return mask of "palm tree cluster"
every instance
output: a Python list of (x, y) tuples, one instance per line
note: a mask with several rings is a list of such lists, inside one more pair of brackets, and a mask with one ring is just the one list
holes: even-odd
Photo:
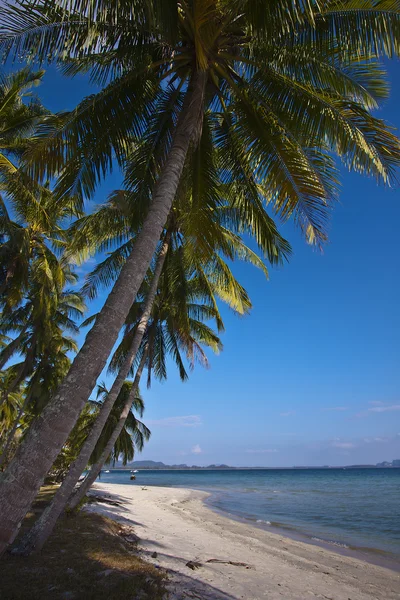
[[(242, 316), (251, 310), (251, 300), (231, 269), (233, 260), (249, 262), (268, 275), (268, 267), (284, 264), (292, 250), (275, 223), (293, 218), (308, 243), (320, 248), (327, 242), (327, 224), (338, 195), (339, 180), (336, 158), (349, 168), (391, 186), (400, 160), (400, 143), (391, 128), (372, 113), (389, 94), (381, 58), (400, 54), (400, 10), (397, 0), (41, 0), (16, 0), (5, 5), (0, 18), (0, 51), (3, 61), (56, 65), (66, 77), (84, 73), (100, 91), (82, 100), (74, 110), (51, 115), (29, 91), (44, 75), (26, 67), (0, 81), (0, 285), (2, 290), (0, 328), (1, 395), (0, 432), (7, 437), (7, 466), (0, 481), (0, 554), (9, 546), (48, 472), (63, 479), (54, 499), (15, 550), (25, 554), (42, 547), (64, 509), (77, 507), (105, 462), (119, 459), (130, 460), (151, 434), (131, 411), (144, 412), (138, 388), (142, 374), (166, 380), (169, 363), (175, 363), (182, 381), (196, 362), (208, 366), (207, 348), (219, 353), (224, 326), (219, 309), (222, 302)], [(84, 213), (85, 202), (96, 194), (97, 187), (116, 167), (123, 175), (123, 186), (92, 212)], [(75, 332), (87, 303), (100, 293), (106, 296), (102, 309), (82, 322), (91, 328), (72, 363), (70, 357), (78, 345), (67, 335)], [(78, 289), (75, 266), (96, 255), (100, 261)], [(106, 365), (113, 384), (99, 387), (100, 404), (89, 400)], [(92, 466), (80, 488), (75, 485), (87, 465)]]
[(77, 282), (77, 277), (64, 252), (67, 243), (63, 224), (75, 210), (75, 204), (58, 203), (48, 184), (36, 182), (18, 168), (20, 156), (30, 145), (38, 125), (46, 120), (48, 113), (31, 93), (32, 86), (40, 82), (44, 72), (34, 72), (26, 69), (2, 78), (0, 89), (0, 148), (1, 156), (0, 187), (1, 191), (0, 202), (1, 243), (0, 256), (1, 316), (0, 327), (4, 342), (0, 352), (1, 383), (0, 393), (2, 465), (9, 459), (9, 451), (15, 444), (15, 434), (20, 434), (34, 416), (40, 413), (69, 369), (71, 361), (69, 354), (77, 351), (76, 341), (68, 334), (78, 332), (77, 321), (85, 310), (84, 298), (72, 288)]

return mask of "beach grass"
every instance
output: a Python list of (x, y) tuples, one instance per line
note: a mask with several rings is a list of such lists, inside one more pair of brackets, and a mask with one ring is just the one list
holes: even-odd
[[(136, 598), (156, 600), (161, 600), (165, 591), (165, 574), (140, 558), (135, 545), (127, 541), (120, 535), (121, 525), (99, 514), (80, 511), (77, 515), (61, 518), (51, 537), (40, 554), (25, 558), (8, 554), (3, 559), (0, 581), (0, 597), (9, 600), (31, 599), (50, 600), (71, 600), (83, 598), (100, 600), (114, 598), (121, 600)], [(29, 528), (51, 499), (57, 487), (53, 486), (45, 486), (41, 491), (32, 510), (27, 516), (22, 526), (21, 535)]]

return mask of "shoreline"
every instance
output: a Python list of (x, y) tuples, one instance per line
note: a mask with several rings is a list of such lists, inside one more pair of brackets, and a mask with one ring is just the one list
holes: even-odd
[[(316, 532), (314, 533), (298, 527), (294, 524), (290, 524), (265, 521), (249, 515), (244, 515), (218, 505), (217, 498), (223, 494), (221, 490), (194, 487), (168, 484), (164, 485), (146, 484), (144, 481), (143, 485), (159, 487), (167, 487), (205, 492), (207, 496), (204, 500), (205, 505), (211, 510), (224, 517), (279, 535), (301, 542), (330, 550), (345, 556), (357, 558), (366, 562), (400, 572), (400, 551), (396, 554), (377, 546), (357, 544), (355, 540), (348, 540), (332, 537), (325, 536)], [(131, 472), (131, 469), (114, 469), (114, 471), (120, 471)], [(118, 483), (118, 485), (128, 485), (132, 482), (127, 481), (126, 483)], [(106, 484), (114, 485), (113, 481)], [(135, 485), (142, 485), (135, 481)], [(157, 468), (157, 472), (163, 470)]]
[[(206, 600), (257, 600), (265, 598), (295, 600), (311, 597), (339, 600), (397, 600), (400, 596), (400, 575), (391, 569), (366, 562), (355, 557), (341, 554), (332, 549), (292, 539), (279, 532), (274, 532), (235, 520), (212, 509), (204, 501), (209, 495), (205, 492), (181, 488), (96, 483), (91, 494), (104, 497), (102, 502), (87, 505), (86, 510), (100, 512), (119, 522), (133, 527), (139, 538), (140, 553), (152, 564), (167, 571), (170, 579), (168, 586), (171, 600), (198, 598)], [(112, 504), (105, 502), (108, 497)]]
[(275, 525), (274, 523), (268, 524), (259, 520), (254, 521), (229, 512), (219, 508), (213, 505), (211, 499), (213, 492), (207, 492), (208, 496), (203, 501), (205, 506), (220, 516), (257, 528), (267, 532), (286, 537), (293, 540), (313, 546), (317, 546), (344, 556), (352, 557), (370, 564), (387, 568), (400, 573), (400, 559), (384, 551), (377, 548), (367, 547), (364, 548), (353, 545), (345, 544), (332, 540), (327, 540), (306, 534), (295, 528)]

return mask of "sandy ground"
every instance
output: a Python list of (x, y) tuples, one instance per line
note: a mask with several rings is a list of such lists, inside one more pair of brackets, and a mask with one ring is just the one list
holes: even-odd
[[(400, 574), (388, 569), (335, 553), (325, 549), (289, 539), (230, 519), (215, 513), (204, 505), (203, 500), (208, 494), (193, 490), (159, 487), (146, 487), (138, 485), (96, 484), (93, 490), (97, 495), (104, 494), (119, 502), (119, 506), (102, 503), (89, 505), (88, 510), (100, 511), (128, 526), (132, 526), (140, 539), (139, 546), (143, 557), (167, 570), (170, 580), (168, 586), (170, 600), (227, 600), (296, 599), (363, 600), (371, 599), (388, 600), (400, 599)], [(200, 563), (199, 567), (194, 570), (187, 566), (188, 561)], [(208, 562), (216, 559), (222, 562)]]

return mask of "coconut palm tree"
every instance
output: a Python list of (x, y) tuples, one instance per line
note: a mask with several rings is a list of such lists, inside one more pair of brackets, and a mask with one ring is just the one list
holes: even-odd
[[(186, 292), (185, 276), (192, 278), (197, 268), (201, 277), (190, 284), (190, 294), (193, 301), (199, 293), (208, 304), (194, 304), (189, 308), (202, 318), (215, 318), (218, 329), (222, 331), (223, 327), (214, 295), (221, 298), (240, 314), (245, 314), (252, 305), (245, 291), (235, 279), (224, 261), (218, 255), (209, 260), (212, 242), (216, 248), (214, 254), (221, 252), (233, 260), (236, 256), (255, 264), (267, 273), (265, 265), (260, 258), (220, 224), (215, 199), (220, 203), (221, 199), (216, 188), (214, 197), (208, 191), (209, 199), (195, 208), (195, 193), (188, 193), (188, 185), (185, 181), (180, 202), (165, 232), (159, 253), (140, 294), (140, 300), (132, 309), (136, 317), (135, 326), (124, 338), (124, 351), (118, 362), (117, 375), (86, 440), (79, 455), (71, 466), (45, 517), (45, 529), (40, 529), (40, 543), (37, 539), (32, 545), (39, 549), (47, 538), (86, 465), (119, 393), (124, 380), (128, 375), (138, 351), (150, 319), (166, 258), (168, 278), (169, 282), (180, 281), (179, 291), (183, 299)], [(132, 242), (131, 237), (134, 233), (136, 214), (127, 212), (127, 194), (120, 191), (113, 194), (107, 204), (93, 214), (81, 219), (72, 228), (72, 247), (75, 252), (87, 252), (86, 240), (90, 240), (95, 250), (104, 250), (117, 243), (117, 249), (94, 269), (83, 289), (92, 298), (97, 295), (98, 287), (109, 283), (116, 278), (126, 256), (126, 246)], [(271, 258), (271, 262), (279, 262), (288, 250), (288, 245), (279, 235), (272, 221), (254, 210), (248, 212), (255, 215), (259, 244)], [(202, 329), (203, 341), (218, 351), (219, 341), (209, 329), (197, 320), (196, 324), (198, 337)], [(187, 378), (173, 329), (177, 327), (176, 320), (169, 332), (169, 341), (175, 343), (175, 358), (178, 362), (182, 378)], [(182, 241), (187, 230), (190, 243), (183, 253), (185, 260), (167, 260), (173, 249), (179, 249), (178, 257), (182, 255)], [(191, 344), (191, 353), (195, 347), (204, 362), (204, 355), (188, 334), (184, 344)], [(204, 242), (202, 230), (206, 224), (206, 232), (215, 231), (214, 236)], [(126, 407), (120, 419), (120, 431), (130, 409)], [(182, 301), (180, 316), (189, 309)], [(192, 219), (182, 218), (189, 209)], [(189, 268), (188, 256), (191, 252), (195, 258), (191, 259)], [(137, 372), (135, 380), (137, 388), (140, 377)], [(197, 228), (191, 225), (192, 221), (199, 224)], [(168, 294), (173, 294), (170, 282)], [(203, 247), (203, 252), (199, 255), (199, 247)], [(24, 553), (29, 549), (24, 543)], [(243, 226), (244, 219), (237, 219)], [(84, 323), (90, 323), (96, 315)], [(191, 328), (195, 324), (192, 317)], [(179, 330), (184, 331), (182, 323)], [(138, 369), (141, 374), (143, 366)]]
[[(54, 307), (54, 294), (49, 298), (47, 288), (41, 285), (33, 285), (29, 291), (29, 298), (23, 306), (15, 311), (11, 319), (4, 320), (0, 325), (6, 333), (10, 328), (15, 329), (15, 321), (20, 322), (20, 327), (23, 333), (10, 342), (11, 350), (7, 345), (0, 354), (0, 361), (5, 354), (5, 360), (11, 360), (14, 355), (20, 355), (21, 361), (13, 364), (8, 370), (15, 375), (13, 380), (9, 381), (9, 388), (2, 390), (8, 393), (14, 391), (26, 380), (33, 376), (32, 386), (45, 377), (44, 370), (48, 369), (50, 378), (53, 370), (59, 368), (63, 371), (61, 356), (68, 352), (77, 352), (77, 346), (74, 340), (64, 335), (64, 331), (78, 332), (78, 327), (73, 318), (81, 318), (86, 308), (82, 296), (77, 292), (68, 289), (64, 291), (56, 290), (56, 297), (59, 303)], [(70, 271), (67, 276), (70, 281), (75, 279)], [(49, 379), (45, 384), (54, 391)], [(30, 396), (35, 393), (31, 389)]]
[(48, 186), (30, 184), (28, 193), (7, 194), (6, 201), (0, 200), (0, 219), (2, 234), (0, 249), (0, 271), (6, 274), (3, 281), (2, 312), (0, 319), (0, 330), (9, 336), (0, 353), (0, 368), (4, 368), (10, 360), (15, 362), (6, 369), (7, 378), (0, 389), (0, 405), (5, 402), (10, 394), (18, 393), (21, 386), (25, 386), (24, 397), (12, 426), (9, 430), (0, 465), (5, 461), (22, 417), (27, 423), (27, 413), (32, 417), (40, 413), (69, 369), (71, 362), (67, 353), (77, 352), (77, 345), (73, 339), (65, 335), (66, 330), (77, 334), (78, 328), (74, 319), (80, 319), (85, 309), (82, 295), (65, 287), (77, 284), (77, 278), (68, 259), (64, 256), (58, 256), (65, 250), (66, 242), (62, 224), (71, 213), (66, 203), (57, 203)]
[[(15, 374), (14, 379), (9, 381), (8, 392), (12, 391), (36, 371), (35, 380), (39, 378), (38, 362), (44, 367), (46, 363), (49, 376), (54, 380), (61, 381), (61, 376), (54, 377), (65, 359), (54, 359), (59, 354), (58, 347), (64, 352), (77, 350), (74, 342), (65, 337), (62, 332), (68, 330), (76, 333), (78, 329), (74, 319), (81, 317), (85, 308), (82, 297), (76, 292), (66, 288), (77, 284), (77, 278), (70, 261), (65, 255), (67, 241), (63, 225), (70, 220), (74, 209), (70, 202), (58, 202), (48, 186), (35, 185), (31, 181), (29, 193), (13, 195), (7, 193), (5, 201), (0, 198), (0, 225), (1, 233), (0, 256), (0, 272), (4, 275), (1, 283), (3, 291), (0, 302), (2, 313), (0, 317), (0, 331), (12, 336), (0, 351), (0, 369), (17, 354), (24, 359), (18, 364), (14, 364), (11, 369)], [(47, 395), (55, 389), (46, 381)], [(65, 375), (69, 367), (69, 360), (68, 366), (61, 369)]]
[[(191, 252), (185, 252), (182, 246), (167, 256), (167, 263), (160, 278), (159, 289), (153, 307), (141, 348), (136, 361), (138, 365), (131, 393), (128, 398), (118, 424), (108, 445), (112, 445), (122, 428), (147, 361), (148, 374), (147, 383), (151, 385), (151, 375), (153, 371), (158, 379), (167, 379), (166, 356), (171, 355), (177, 367), (182, 381), (188, 378), (182, 354), (183, 352), (192, 369), (196, 359), (206, 368), (209, 362), (201, 345), (211, 348), (217, 353), (221, 350), (222, 346), (218, 336), (204, 321), (214, 320), (218, 331), (223, 331), (224, 327), (217, 305), (216, 296), (224, 300), (238, 313), (242, 314), (249, 311), (251, 304), (246, 292), (234, 278), (226, 264), (222, 276), (217, 264), (205, 268), (199, 259), (196, 265)], [(131, 343), (130, 338), (135, 335), (142, 308), (142, 301), (140, 293), (127, 318), (125, 336), (116, 351), (110, 366), (110, 371), (118, 371), (125, 358)], [(110, 447), (104, 450), (102, 455), (68, 503), (69, 509), (74, 509), (81, 501), (95, 480), (103, 465)]]
[[(226, 158), (226, 170), (251, 180), (283, 218), (294, 217), (311, 243), (323, 243), (326, 237), (325, 224), (332, 202), (331, 152), (336, 153), (350, 168), (375, 175), (378, 179), (388, 182), (399, 159), (399, 143), (383, 122), (371, 116), (370, 111), (387, 92), (377, 57), (399, 53), (399, 13), (396, 0), (323, 0), (317, 3), (286, 0), (270, 4), (260, 0), (181, 0), (120, 2), (83, 0), (74, 2), (41, 0), (10, 5), (2, 14), (0, 41), (3, 54), (44, 61), (51, 59), (62, 64), (67, 75), (88, 71), (93, 80), (106, 85), (100, 93), (84, 100), (77, 109), (43, 128), (43, 141), (30, 153), (34, 173), (41, 175), (62, 171), (57, 193), (91, 194), (100, 178), (111, 168), (114, 154), (122, 164), (126, 159), (128, 139), (138, 142), (149, 134), (154, 143), (152, 155), (143, 155), (142, 165), (147, 177), (137, 172), (130, 180), (133, 190), (151, 192), (151, 200), (139, 235), (103, 308), (72, 367), (43, 418), (46, 435), (39, 424), (32, 430), (4, 478), (0, 498), (1, 513), (6, 514), (1, 531), (2, 548), (13, 539), (19, 524), (38, 489), (40, 482), (71, 430), (108, 357), (152, 259), (175, 198), (188, 153), (200, 141), (205, 110), (213, 111), (213, 142)], [(11, 498), (21, 490), (21, 480), (29, 471), (31, 484), (24, 486), (24, 498), (16, 508)], [(46, 448), (45, 456), (38, 454), (34, 444), (39, 434)], [(62, 413), (63, 428), (55, 429)]]
[(15, 73), (0, 75), (0, 189), (14, 196), (29, 196), (31, 191), (29, 187), (28, 180), (18, 168), (18, 160), (21, 155), (31, 144), (38, 126), (47, 120), (49, 113), (32, 93), (32, 88), (40, 84), (44, 74), (44, 70), (34, 71), (26, 67)]
[[(22, 398), (20, 388), (24, 387), (23, 400), (19, 401), (18, 410), (12, 425), (7, 432), (7, 438), (0, 461), (0, 468), (4, 464), (18, 428), (23, 416), (26, 424), (30, 424), (33, 418), (40, 414), (70, 368), (71, 362), (68, 353), (77, 352), (78, 348), (75, 340), (64, 334), (65, 327), (77, 333), (78, 327), (72, 319), (70, 313), (82, 315), (85, 307), (82, 299), (79, 294), (68, 292), (59, 294), (59, 304), (54, 312), (37, 311), (35, 305), (35, 295), (33, 295), (33, 306), (28, 307), (24, 313), (29, 319), (27, 323), (22, 326), (24, 337), (16, 336), (20, 343), (15, 346), (11, 340), (12, 352), (7, 352), (7, 358), (12, 358), (14, 353), (18, 353), (23, 360), (13, 364), (4, 371), (4, 377), (0, 384), (1, 403), (0, 408), (13, 402), (13, 398)], [(36, 297), (40, 297), (39, 292)]]
[[(3, 238), (0, 252), (1, 258), (12, 262), (18, 268), (12, 275), (9, 270), (4, 286), (3, 311), (0, 320), (0, 327), (3, 332), (13, 334), (0, 353), (0, 369), (17, 355), (21, 359), (6, 369), (7, 379), (1, 386), (0, 405), (7, 401), (9, 396), (19, 392), (21, 385), (25, 387), (24, 396), (12, 426), (8, 431), (8, 436), (0, 462), (0, 467), (4, 464), (22, 418), (28, 423), (27, 414), (31, 417), (40, 413), (69, 369), (71, 362), (67, 353), (77, 352), (77, 345), (73, 339), (65, 335), (66, 330), (77, 334), (78, 328), (73, 318), (82, 317), (85, 307), (81, 294), (63, 288), (67, 284), (74, 284), (78, 281), (68, 261), (57, 257), (49, 245), (63, 247), (62, 232), (58, 219), (65, 217), (65, 207), (57, 207), (52, 195), (47, 187), (41, 187), (38, 198), (32, 193), (11, 202), (11, 209), (19, 215), (19, 222), (11, 220), (6, 204), (2, 203)], [(25, 242), (19, 247), (15, 246), (14, 241), (19, 238)]]
[[(93, 462), (90, 470), (81, 484), (73, 493), (69, 499), (67, 504), (68, 510), (75, 510), (87, 493), (101, 471), (103, 465), (107, 462), (125, 427), (127, 422), (130, 417), (132, 405), (134, 404), (143, 370), (147, 359), (147, 351), (148, 347), (146, 343), (143, 350), (142, 356), (131, 387), (118, 414), (118, 419), (115, 420), (114, 425), (107, 442), (100, 453), (95, 453)], [(43, 537), (39, 537), (39, 543), (43, 545)]]
[[(154, 320), (154, 310), (159, 310), (161, 290), (159, 282), (160, 278), (168, 284), (168, 298), (174, 298), (175, 308), (175, 321), (169, 319), (168, 344), (179, 366), (182, 379), (186, 379), (187, 375), (178, 348), (182, 341), (176, 338), (176, 330), (188, 329), (184, 343), (186, 353), (197, 351), (204, 363), (205, 357), (200, 348), (193, 338), (195, 327), (198, 338), (215, 351), (219, 351), (219, 339), (198, 319), (215, 319), (218, 331), (223, 330), (223, 325), (216, 302), (216, 296), (225, 302), (239, 314), (246, 314), (252, 306), (246, 292), (233, 276), (229, 268), (219, 255), (205, 260), (198, 252), (193, 252), (193, 242), (184, 250), (182, 243), (182, 229), (178, 234), (171, 229), (167, 231), (153, 270), (150, 271), (130, 312), (126, 334), (113, 362), (113, 370), (117, 375), (97, 421), (92, 430), (79, 459), (75, 463), (68, 476), (71, 489), (75, 484), (91, 451), (91, 446), (98, 437), (121, 385), (121, 378), (127, 376), (138, 353), (139, 347), (148, 329), (149, 322)], [(96, 295), (100, 284), (108, 283), (117, 276), (118, 270), (123, 262), (125, 249), (124, 244), (97, 266), (89, 278), (84, 288), (91, 297)], [(264, 262), (237, 238), (223, 230), (222, 235), (226, 243), (217, 249), (223, 251), (232, 259), (239, 257), (255, 264), (266, 272)], [(164, 305), (164, 315), (172, 317), (172, 305)], [(158, 343), (162, 338), (155, 336), (151, 345), (150, 356), (154, 354), (154, 342)], [(120, 239), (122, 231), (113, 234)], [(111, 231), (107, 236), (107, 243), (110, 243)], [(182, 322), (178, 324), (176, 316), (179, 315)], [(186, 312), (192, 318), (185, 320)], [(111, 210), (116, 217), (115, 205)], [(198, 279), (192, 280), (197, 271)], [(187, 286), (186, 278), (192, 279)], [(197, 303), (200, 296), (203, 304)], [(134, 326), (129, 328), (133, 318)], [(85, 220), (85, 230), (89, 220)], [(180, 294), (180, 304), (176, 303)], [(66, 488), (68, 480), (62, 486)], [(187, 304), (189, 298), (192, 304)]]
[[(223, 347), (218, 336), (202, 319), (215, 320), (219, 330), (223, 330), (223, 324), (217, 308), (215, 298), (209, 294), (210, 287), (201, 286), (201, 281), (192, 279), (187, 281), (180, 268), (175, 268), (182, 263), (181, 251), (173, 254), (161, 275), (159, 288), (137, 360), (138, 366), (132, 387), (118, 421), (106, 447), (68, 503), (68, 508), (72, 510), (77, 507), (99, 474), (113, 445), (123, 429), (139, 385), (143, 370), (147, 362), (148, 373), (147, 384), (151, 385), (151, 374), (153, 370), (158, 379), (167, 379), (166, 358), (169, 353), (177, 367), (181, 380), (185, 381), (188, 377), (182, 354), (185, 356), (192, 369), (196, 358), (204, 367), (208, 367), (208, 360), (202, 346), (210, 348), (217, 354)], [(118, 371), (120, 362), (124, 363), (126, 351), (130, 346), (129, 338), (135, 335), (140, 311), (140, 299), (133, 306), (128, 317), (125, 337), (116, 352), (110, 368)], [(238, 305), (233, 299), (232, 304)]]
[[(0, 440), (3, 440), (4, 436), (12, 427), (18, 415), (19, 409), (23, 402), (23, 394), (18, 391), (7, 395), (7, 400), (0, 406)], [(13, 377), (12, 373), (6, 372), (0, 372), (0, 389), (6, 389), (9, 385), (9, 379)]]
[[(128, 322), (128, 330), (114, 362), (113, 369), (118, 373), (110, 392), (106, 394), (105, 400), (80, 452), (47, 510), (15, 551), (24, 554), (40, 550), (50, 534), (59, 516), (63, 511), (80, 475), (104, 432), (104, 422), (109, 419), (115, 402), (112, 394), (121, 395), (120, 373), (128, 375), (135, 357), (140, 360), (131, 391), (126, 400), (111, 437), (82, 485), (70, 501), (71, 509), (76, 506), (94, 481), (122, 432), (135, 399), (143, 369), (149, 352), (150, 362), (157, 375), (166, 377), (165, 364), (160, 368), (158, 348), (163, 347), (163, 361), (168, 347), (178, 367), (182, 380), (187, 378), (181, 354), (181, 348), (193, 364), (194, 355), (205, 365), (209, 364), (200, 344), (211, 347), (217, 353), (221, 346), (218, 336), (207, 326), (200, 322), (198, 318), (215, 319), (219, 330), (224, 327), (214, 299), (209, 290), (219, 293), (225, 300), (229, 298), (236, 311), (248, 311), (251, 305), (246, 293), (231, 275), (228, 287), (225, 280), (213, 283), (212, 277), (206, 286), (192, 280), (187, 287), (185, 279), (186, 274), (182, 266), (182, 246), (174, 253), (169, 247), (170, 233), (163, 244), (159, 255), (143, 286), (138, 302), (132, 307), (131, 318), (135, 317), (134, 324)], [(164, 332), (161, 320), (170, 317)], [(138, 353), (139, 346), (145, 335), (146, 341)], [(194, 303), (197, 297), (201, 297), (202, 304)], [(161, 297), (164, 298), (161, 316), (160, 311)], [(182, 316), (185, 312), (189, 313), (187, 320)]]
[[(14, 446), (17, 442), (15, 434), (20, 420), (19, 418), (22, 412), (22, 408), (24, 401), (24, 396), (22, 391), (17, 391), (7, 394), (5, 401), (0, 405), (0, 464), (4, 469), (4, 465), (10, 460), (12, 454), (15, 450)], [(10, 378), (14, 375), (6, 371), (0, 373), (0, 390), (8, 387)], [(12, 435), (9, 435), (13, 429)]]
[(74, 212), (70, 199), (66, 202), (58, 202), (48, 185), (38, 187), (27, 196), (15, 198), (8, 196), (5, 202), (0, 196), (0, 228), (1, 234), (0, 257), (0, 267), (2, 292), (0, 304), (6, 314), (14, 312), (24, 302), (33, 281), (42, 288), (49, 301), (57, 297), (54, 293), (55, 286), (61, 287), (66, 283), (74, 283), (66, 272), (68, 260), (59, 261), (59, 256), (66, 250), (67, 242), (63, 227), (71, 218)]
[[(35, 235), (39, 225), (49, 230), (49, 218), (42, 203), (38, 197), (47, 191), (19, 168), (19, 160), (22, 154), (33, 142), (38, 126), (47, 120), (49, 113), (32, 94), (31, 89), (41, 83), (44, 71), (32, 71), (27, 67), (16, 73), (0, 77), (0, 190), (2, 194), (0, 198), (0, 278), (1, 304), (12, 308), (21, 301), (27, 289), (30, 257), (37, 251), (38, 240)], [(29, 227), (25, 226), (28, 221)]]
[[(168, 264), (160, 279), (160, 289), (151, 309), (151, 317), (147, 318), (145, 331), (139, 336), (146, 339), (139, 352), (140, 362), (133, 382), (125, 382), (120, 389), (117, 399), (108, 413), (106, 424), (101, 432), (90, 458), (92, 467), (84, 481), (68, 502), (68, 507), (72, 510), (78, 505), (96, 479), (100, 471), (111, 455), (117, 456), (121, 445), (126, 438), (124, 428), (129, 426), (132, 405), (138, 409), (137, 396), (140, 379), (147, 360), (149, 373), (148, 382), (150, 384), (150, 373), (153, 368), (159, 378), (166, 378), (165, 353), (170, 353), (176, 363), (182, 380), (188, 379), (181, 354), (182, 350), (193, 367), (195, 357), (205, 366), (209, 365), (202, 345), (208, 346), (218, 353), (222, 346), (218, 337), (209, 326), (199, 320), (200, 315), (209, 319), (217, 316), (217, 322), (223, 324), (217, 311), (205, 304), (194, 304), (194, 296), (199, 294), (200, 287), (197, 281), (193, 284), (176, 286), (177, 272)], [(15, 553), (26, 554), (40, 550), (52, 531), (58, 517), (66, 505), (85, 463), (90, 445), (79, 456), (51, 503), (46, 509), (31, 530), (14, 551)], [(132, 326), (113, 366), (119, 372), (118, 362), (126, 366), (126, 356), (120, 356), (125, 353), (131, 356), (132, 341), (126, 344), (129, 334), (133, 332), (133, 339), (137, 339), (138, 328), (143, 325), (143, 315), (146, 309), (148, 294), (144, 293), (144, 299), (144, 310), (139, 309), (139, 317)], [(134, 419), (133, 424), (136, 437), (146, 435), (148, 431), (143, 424)], [(186, 292), (186, 302), (181, 298), (174, 306), (173, 298), (177, 295), (178, 289), (181, 295)], [(99, 393), (105, 396), (104, 405), (109, 393), (104, 386), (99, 386)], [(149, 289), (153, 289), (154, 275), (150, 279)], [(138, 306), (133, 306), (132, 312), (138, 315)], [(182, 312), (186, 309), (188, 317), (183, 317)], [(209, 292), (205, 288), (202, 293), (204, 297)], [(161, 262), (156, 261), (155, 271)], [(85, 443), (83, 447), (94, 430), (94, 426)], [(77, 464), (80, 470), (77, 475)]]
[[(93, 451), (89, 461), (89, 465), (95, 465), (108, 445), (129, 396), (131, 396), (130, 409), (124, 424), (107, 457), (105, 463), (107, 464), (114, 463), (121, 458), (124, 465), (133, 460), (134, 456), (135, 450), (141, 452), (146, 441), (150, 439), (151, 433), (144, 423), (137, 419), (133, 411), (134, 411), (142, 418), (144, 411), (144, 403), (142, 398), (138, 389), (134, 390), (133, 399), (131, 393), (134, 383), (127, 380), (122, 386), (119, 394), (103, 430)], [(104, 402), (109, 391), (103, 383), (98, 386), (97, 395)]]
[[(0, 381), (0, 392), (2, 400), (0, 411), (7, 410), (6, 406), (18, 399), (18, 409), (15, 413), (13, 421), (4, 432), (7, 436), (4, 441), (3, 450), (0, 460), (0, 468), (4, 469), (4, 464), (10, 457), (10, 450), (13, 446), (15, 451), (17, 447), (16, 440), (16, 433), (26, 433), (33, 420), (38, 416), (59, 384), (68, 371), (71, 361), (67, 353), (78, 350), (73, 339), (63, 336), (53, 339), (51, 345), (38, 362), (34, 372), (27, 383), (23, 382), (16, 386), (15, 382), (21, 371), (21, 365), (12, 366), (4, 371), (5, 381)], [(16, 388), (16, 391), (9, 391)]]
[[(27, 554), (34, 549), (39, 551), (51, 533), (58, 518), (63, 511), (70, 496), (82, 472), (87, 464), (99, 441), (116, 402), (121, 392), (124, 381), (128, 375), (142, 340), (152, 308), (160, 276), (169, 247), (169, 233), (167, 233), (156, 261), (155, 267), (139, 321), (137, 329), (111, 388), (104, 396), (104, 401), (94, 420), (86, 437), (82, 444), (61, 485), (48, 508), (42, 515), (32, 530), (21, 543), (16, 552)], [(127, 414), (123, 413), (125, 419), (129, 416), (131, 406), (135, 399), (138, 386), (136, 386)], [(113, 447), (117, 440), (116, 437), (110, 447)], [(106, 459), (111, 451), (109, 447)], [(82, 324), (89, 323), (90, 319)]]

